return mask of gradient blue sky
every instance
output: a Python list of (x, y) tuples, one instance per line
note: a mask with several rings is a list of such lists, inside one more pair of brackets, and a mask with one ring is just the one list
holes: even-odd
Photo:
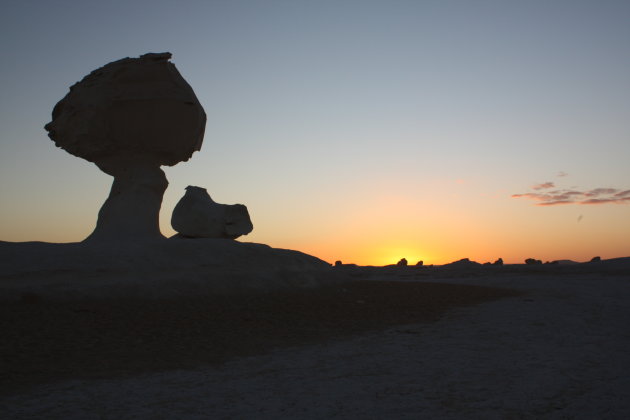
[[(111, 179), (93, 165), (56, 148), (43, 129), (56, 102), (66, 94), (69, 86), (97, 67), (119, 58), (169, 50), (179, 71), (193, 87), (208, 116), (204, 147), (188, 162), (164, 169), (170, 182), (162, 207), (161, 228), (170, 237), (170, 212), (188, 184), (205, 187), (217, 202), (247, 204), (255, 229), (245, 240), (298, 249), (331, 261), (381, 264), (402, 258), (440, 263), (463, 257), (521, 262), (525, 257), (584, 260), (598, 254), (606, 258), (630, 255), (630, 207), (623, 193), (630, 188), (630, 1), (107, 1), (2, 1), (0, 16), (0, 192), (0, 240), (80, 241), (93, 230), (98, 210), (109, 192)], [(567, 205), (542, 205), (559, 197), (573, 197)], [(592, 198), (603, 200), (595, 204), (581, 204)]]

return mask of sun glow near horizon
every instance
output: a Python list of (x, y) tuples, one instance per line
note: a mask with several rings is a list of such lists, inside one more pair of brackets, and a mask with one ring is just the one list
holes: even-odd
[[(570, 206), (540, 207), (511, 198), (505, 194), (484, 193), (483, 189), (471, 182), (464, 184), (450, 180), (426, 181), (421, 191), (403, 182), (364, 179), (364, 185), (342, 193), (324, 188), (313, 192), (308, 200), (293, 201), (291, 197), (277, 197), (278, 201), (267, 204), (254, 195), (243, 202), (248, 206), (255, 228), (251, 234), (241, 237), (239, 241), (262, 243), (278, 248), (294, 249), (314, 256), (333, 264), (339, 260), (345, 263), (379, 266), (394, 264), (404, 257), (411, 266), (422, 260), (425, 265), (439, 265), (467, 258), (482, 263), (495, 261), (501, 257), (505, 263), (522, 263), (527, 257), (548, 261), (565, 259), (588, 261), (596, 255), (605, 259), (630, 256), (630, 247), (627, 239), (628, 225), (617, 222), (627, 220), (629, 205)], [(1, 240), (24, 241), (79, 242), (89, 235), (94, 226), (99, 207), (106, 197), (108, 187), (104, 184), (99, 198), (89, 205), (82, 202), (80, 196), (64, 195), (65, 206), (59, 211), (66, 221), (63, 229), (59, 224), (51, 224), (33, 208), (28, 230), (18, 220), (31, 213), (15, 212), (15, 220), (5, 226)], [(175, 233), (170, 225), (170, 216), (182, 186), (173, 185), (164, 201), (160, 216), (160, 229), (167, 238)], [(220, 202), (235, 202), (230, 198), (216, 194)], [(291, 218), (277, 208), (291, 208)]]
[(14, 2), (3, 10), (3, 32), (5, 68), (0, 127), (0, 192), (0, 241), (78, 242), (90, 235), (112, 180), (92, 164), (55, 147), (43, 130), (54, 106), (73, 83), (107, 62), (150, 52), (170, 51), (179, 72), (193, 89), (208, 117), (203, 148), (188, 162), (164, 169), (169, 183), (161, 206), (160, 229), (166, 237), (174, 234), (169, 217), (188, 184), (205, 187), (216, 202), (247, 205), (255, 230), (238, 240), (307, 252), (326, 261), (386, 266), (406, 257), (408, 263), (442, 264), (466, 258), (479, 262), (523, 263), (524, 259), (589, 261), (592, 257), (612, 258), (630, 255), (630, 141), (630, 54), (630, 2), (484, 2), (285, 2), (198, 2), (182, 9), (140, 0), (131, 10), (125, 2), (101, 4), (98, 21), (91, 18), (95, 11), (87, 3), (73, 9), (32, 7), (31, 2)]

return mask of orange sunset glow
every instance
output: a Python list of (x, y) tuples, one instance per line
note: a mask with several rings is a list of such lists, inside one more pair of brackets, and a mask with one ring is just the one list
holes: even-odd
[[(306, 7), (273, 2), (251, 13), (249, 6), (208, 2), (189, 14), (185, 8), (162, 13), (156, 6), (152, 18), (100, 11), (128, 31), (112, 32), (107, 19), (92, 24), (60, 14), (54, 19), (16, 4), (13, 18), (5, 19), (5, 60), (16, 65), (5, 68), (0, 131), (2, 144), (1, 171), (0, 241), (78, 242), (90, 235), (113, 180), (91, 163), (77, 158), (56, 147), (42, 127), (50, 120), (53, 106), (74, 82), (103, 63), (148, 52), (171, 51), (178, 70), (192, 87), (207, 116), (203, 146), (188, 161), (164, 168), (169, 184), (161, 204), (160, 229), (167, 238), (176, 233), (171, 226), (171, 213), (188, 185), (203, 187), (217, 203), (247, 205), (255, 230), (238, 240), (300, 250), (328, 261), (373, 265), (393, 264), (404, 257), (411, 263), (440, 264), (466, 258), (481, 262), (501, 259), (518, 264), (526, 258), (588, 260), (594, 256), (612, 258), (630, 254), (630, 119), (630, 107), (627, 8), (616, 3), (561, 7), (557, 5), (462, 3), (453, 8), (433, 2), (377, 2), (359, 6), (346, 2)], [(83, 4), (75, 12), (94, 13)], [(27, 25), (33, 36), (21, 36)]]

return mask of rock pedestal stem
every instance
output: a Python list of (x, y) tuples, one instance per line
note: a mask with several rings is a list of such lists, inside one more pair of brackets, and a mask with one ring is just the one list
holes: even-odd
[(143, 164), (136, 162), (127, 162), (116, 167), (109, 167), (107, 172), (115, 177), (108, 197), (99, 212), (96, 228), (86, 241), (100, 241), (121, 240), (126, 241), (164, 239), (159, 229), (159, 216), (163, 195), (168, 185), (168, 182), (164, 173), (159, 166), (149, 163)]

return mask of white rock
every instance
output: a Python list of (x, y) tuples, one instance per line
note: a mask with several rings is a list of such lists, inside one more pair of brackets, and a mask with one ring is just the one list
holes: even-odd
[(193, 186), (187, 186), (185, 194), (175, 207), (172, 214), (171, 223), (173, 229), (183, 236), (194, 238), (220, 238), (235, 239), (242, 235), (246, 235), (252, 231), (253, 227), (246, 206), (241, 204), (230, 205), (215, 203), (204, 188)]
[(55, 144), (74, 155), (95, 163), (103, 171), (115, 177), (110, 194), (100, 211), (96, 227), (89, 240), (139, 240), (163, 238), (159, 230), (159, 215), (163, 194), (168, 184), (160, 165), (173, 165), (189, 159), (193, 153), (201, 148), (205, 128), (206, 116), (192, 89), (169, 60), (171, 53), (150, 53), (137, 58), (125, 58), (108, 64), (92, 72), (70, 88), (70, 92), (53, 108), (52, 121), (44, 126)]

